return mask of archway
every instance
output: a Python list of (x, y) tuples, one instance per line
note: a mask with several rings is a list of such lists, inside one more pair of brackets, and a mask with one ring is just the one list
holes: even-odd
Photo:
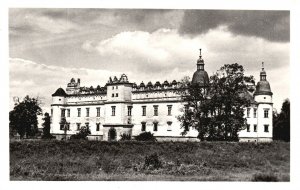
[(108, 141), (116, 141), (117, 134), (115, 128), (110, 128), (108, 132)]

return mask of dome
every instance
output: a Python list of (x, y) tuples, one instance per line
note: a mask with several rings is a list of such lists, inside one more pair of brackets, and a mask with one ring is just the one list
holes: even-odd
[(209, 78), (207, 72), (204, 70), (198, 70), (193, 74), (192, 83), (193, 84), (199, 84), (201, 86), (207, 86), (209, 83)]
[(254, 94), (255, 95), (271, 95), (274, 93), (272, 93), (270, 85), (268, 81), (259, 81), (256, 86), (256, 90)]
[(53, 96), (67, 96), (66, 92), (61, 88), (58, 88), (54, 94), (51, 95)]

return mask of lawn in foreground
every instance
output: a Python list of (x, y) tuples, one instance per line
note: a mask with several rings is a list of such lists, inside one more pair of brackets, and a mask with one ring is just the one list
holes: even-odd
[(253, 143), (199, 142), (108, 142), (86, 141), (60, 141), (52, 140), (50, 141), (28, 141), (10, 142), (10, 176), (11, 180), (117, 180), (121, 181), (128, 180), (156, 180), (213, 181), (239, 181), (266, 180), (289, 181), (290, 163), (290, 144), (283, 142), (261, 143), (257, 144)]

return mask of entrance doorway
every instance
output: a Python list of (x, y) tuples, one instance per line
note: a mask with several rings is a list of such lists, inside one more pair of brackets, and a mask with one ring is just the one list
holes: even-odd
[(108, 132), (108, 141), (116, 141), (117, 135), (115, 128), (110, 128)]

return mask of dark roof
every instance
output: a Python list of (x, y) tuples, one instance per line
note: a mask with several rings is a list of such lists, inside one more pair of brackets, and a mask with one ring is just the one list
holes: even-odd
[(271, 95), (274, 93), (272, 93), (270, 85), (268, 81), (259, 81), (256, 86), (256, 89), (254, 95)]
[(193, 84), (199, 84), (201, 86), (207, 86), (209, 83), (209, 78), (207, 72), (204, 70), (198, 70), (193, 74), (192, 83)]
[(153, 86), (150, 80), (147, 85), (147, 87), (153, 87)]
[(142, 83), (140, 83), (140, 87), (145, 87), (145, 85), (142, 81)]
[(53, 96), (67, 96), (66, 92), (61, 88), (58, 88), (54, 94), (51, 95)]

